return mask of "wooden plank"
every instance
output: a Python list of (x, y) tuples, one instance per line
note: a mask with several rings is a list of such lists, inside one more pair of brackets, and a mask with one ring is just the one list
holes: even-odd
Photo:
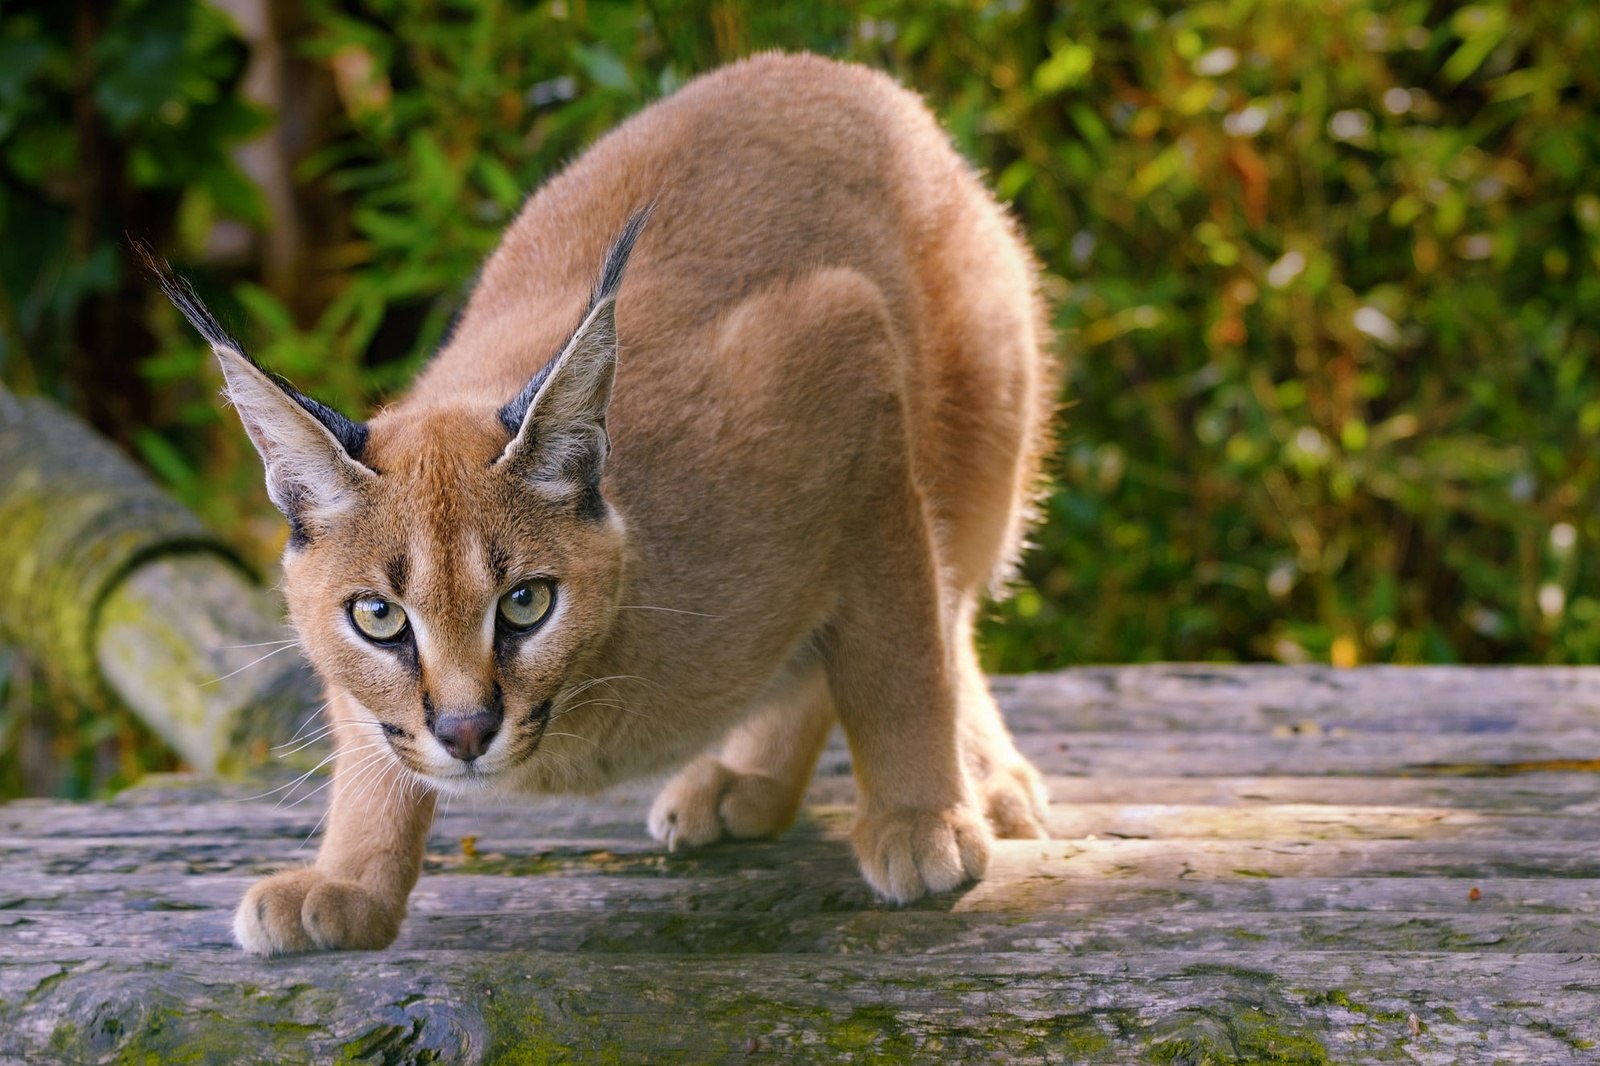
[(1341, 726), (1353, 732), (1404, 732), (1425, 725), (1430, 732), (1479, 732), (1500, 733), (1593, 728), (1600, 724), (1600, 673), (1593, 668), (1531, 667), (1366, 667), (1359, 670), (1251, 665), (1160, 664), (1156, 665), (1088, 668), (993, 679), (993, 688), (1016, 732), (1035, 732), (1066, 729), (1177, 732), (1200, 729), (1258, 733), (1313, 723), (1324, 731)]
[[(452, 893), (447, 907), (438, 898), (419, 900), (396, 947), (409, 950), (467, 949), (513, 937), (520, 951), (624, 954), (888, 954), (910, 952), (926, 957), (953, 953), (1182, 951), (1220, 954), (1268, 949), (1313, 951), (1361, 949), (1376, 953), (1460, 951), (1534, 953), (1585, 952), (1600, 942), (1600, 915), (1532, 913), (1473, 905), (1464, 887), (1450, 906), (1425, 910), (1263, 912), (1171, 909), (1163, 894), (1151, 892), (1136, 906), (1105, 907), (1097, 898), (1036, 908), (885, 911), (869, 907), (845, 918), (836, 913), (697, 910), (691, 922), (675, 907), (617, 913), (609, 908), (555, 909), (542, 899), (525, 899), (520, 907), (502, 907), (487, 893), (476, 910)], [(181, 948), (228, 949), (232, 943), (227, 909), (129, 910), (116, 913), (58, 911), (0, 915), (11, 959), (47, 961), (90, 948), (157, 951)]]
[[(460, 874), (423, 878), (411, 900), (412, 915), (598, 913), (609, 917), (661, 911), (698, 915), (823, 913), (843, 922), (849, 913), (877, 916), (947, 910), (966, 914), (1057, 915), (1093, 913), (1142, 914), (1158, 921), (1169, 912), (1240, 913), (1357, 912), (1459, 915), (1477, 913), (1594, 917), (1600, 914), (1600, 880), (1576, 878), (1315, 877), (1202, 879), (1145, 877), (1065, 878), (1033, 885), (1027, 894), (972, 890), (955, 900), (925, 901), (905, 910), (885, 910), (863, 896), (855, 900), (843, 886), (789, 885), (770, 879), (750, 889), (733, 886), (728, 877), (637, 877), (597, 874), (582, 878)], [(0, 901), (0, 926), (14, 929), (57, 913), (107, 915), (215, 910), (220, 929), (254, 878), (238, 874), (175, 878), (168, 874), (85, 875), (9, 877)]]
[[(134, 972), (104, 972), (85, 954), (52, 962), (0, 961), (0, 999), (13, 1006), (0, 1055), (48, 1047), (192, 1061), (267, 1062), (345, 1059), (476, 1062), (513, 1052), (526, 1061), (746, 1062), (757, 1052), (772, 1062), (983, 1061), (1346, 1061), (1396, 1056), (1416, 1062), (1565, 1062), (1600, 1041), (1600, 992), (1591, 958), (1574, 955), (1394, 954), (1262, 951), (1227, 954), (1149, 951), (1138, 956), (1011, 953), (941, 956), (938, 965), (908, 966), (902, 957), (763, 956), (758, 970), (741, 956), (584, 955), (451, 948), (259, 962), (210, 951), (175, 951)], [(88, 1020), (74, 998), (89, 991), (98, 1006)]]
[[(989, 882), (1012, 890), (1010, 872), (1047, 879), (1074, 876), (1274, 877), (1321, 876), (1337, 872), (1363, 876), (1517, 876), (1600, 877), (1600, 848), (1591, 841), (1548, 840), (1440, 840), (1305, 838), (1239, 839), (1194, 837), (1171, 840), (1121, 839), (1025, 842), (1001, 841), (995, 845)], [(547, 877), (582, 877), (594, 872), (637, 877), (733, 876), (751, 884), (768, 878), (784, 884), (803, 875), (815, 884), (836, 879), (842, 884), (854, 884), (854, 860), (844, 840), (804, 839), (724, 845), (669, 855), (650, 841), (591, 839), (578, 841), (547, 838), (518, 841), (479, 840), (474, 858), (455, 850), (430, 852), (423, 870), (436, 873), (468, 872)], [(29, 873), (53, 874), (168, 873), (173, 876), (264, 871), (308, 862), (312, 854), (293, 839), (261, 841), (247, 850), (226, 836), (162, 841), (123, 839), (17, 842), (0, 850), (9, 878)]]
[(1018, 746), (1045, 774), (1135, 776), (1141, 772), (1166, 777), (1337, 775), (1412, 775), (1493, 776), (1542, 771), (1588, 773), (1600, 783), (1600, 729), (1518, 734), (1348, 734), (1282, 735), (1192, 731), (1175, 737), (1116, 732), (1032, 733), (1018, 736)]
[[(1352, 818), (1361, 810), (1382, 808), (1479, 812), (1489, 815), (1559, 815), (1600, 820), (1600, 780), (1584, 774), (1545, 772), (1489, 777), (1430, 775), (1411, 777), (1267, 776), (1167, 777), (1156, 776), (1052, 777), (1047, 782), (1058, 817), (1082, 810), (1123, 806), (1225, 807), (1256, 811), (1270, 806), (1326, 805), (1350, 808)], [(30, 799), (0, 806), (0, 835), (58, 837), (206, 832), (310, 834), (323, 810), (315, 798), (301, 803), (242, 802), (276, 785), (199, 786), (187, 779), (152, 774), (160, 783), (131, 790), (105, 806)], [(648, 784), (595, 797), (500, 802), (479, 807), (457, 802), (437, 817), (435, 837), (448, 841), (468, 834), (513, 831), (535, 823), (563, 833), (582, 827), (612, 836), (640, 832), (655, 786)], [(854, 784), (848, 777), (818, 777), (809, 792), (807, 818), (823, 809), (848, 807), (854, 800)]]
[[(1140, 802), (1059, 804), (1047, 820), (1053, 839), (1126, 838), (1329, 839), (1333, 838), (1410, 839), (1492, 839), (1513, 837), (1579, 841), (1600, 839), (1600, 820), (1571, 816), (1571, 811), (1520, 813), (1427, 806), (1361, 806), (1346, 804), (1284, 803), (1237, 806)], [(312, 846), (316, 819), (306, 815), (269, 820), (190, 820), (182, 827), (165, 826), (160, 832), (110, 819), (99, 825), (77, 816), (42, 841), (27, 824), (0, 826), (0, 857), (11, 855), (17, 861), (92, 847), (98, 855), (143, 848), (204, 847), (241, 835), (276, 838), (273, 848)], [(547, 848), (570, 839), (579, 819), (547, 820), (534, 811), (521, 818), (457, 816), (436, 827), (432, 839), (435, 850), (453, 849), (468, 835), (492, 847), (526, 851)], [(645, 835), (643, 808), (604, 811), (581, 822), (584, 838), (607, 848), (656, 847)], [(852, 817), (852, 807), (830, 805), (809, 807), (791, 839), (803, 840), (825, 832), (842, 837)]]
[(425, 872), (398, 944), (388, 952), (268, 961), (244, 959), (230, 945), (231, 908), (260, 871), (310, 858), (302, 844), (321, 816), (320, 781), (260, 798), (287, 779), (240, 787), (168, 777), (103, 804), (23, 803), (0, 808), (0, 1061), (546, 1061), (1467, 1062), (1600, 1062), (1600, 783), (1587, 759), (1600, 730), (1600, 670), (1302, 670), (1160, 666), (1087, 670), (999, 682), (1024, 748), (1037, 753), (1054, 800), (1051, 842), (1000, 842), (985, 882), (899, 910), (876, 904), (858, 877), (846, 842), (853, 791), (842, 746), (829, 748), (800, 824), (786, 839), (666, 855), (642, 832), (650, 782), (583, 800), (450, 806), (435, 823)]

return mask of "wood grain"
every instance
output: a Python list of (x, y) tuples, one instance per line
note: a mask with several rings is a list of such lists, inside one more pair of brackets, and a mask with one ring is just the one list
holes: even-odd
[(856, 875), (846, 839), (852, 790), (842, 745), (825, 754), (805, 817), (784, 840), (665, 855), (643, 833), (649, 783), (598, 797), (476, 809), (458, 802), (440, 816), (402, 938), (391, 951), (259, 961), (231, 947), (231, 906), (261, 871), (308, 860), (324, 795), (280, 777), (235, 786), (182, 777), (158, 779), (102, 805), (28, 801), (0, 807), (0, 1062), (1122, 1062), (1600, 1062), (1600, 748), (1600, 670), (1314, 668), (1157, 666), (1078, 670), (996, 681), (1008, 716), (1050, 780), (1052, 841), (1001, 843), (985, 882), (901, 910), (876, 905)]

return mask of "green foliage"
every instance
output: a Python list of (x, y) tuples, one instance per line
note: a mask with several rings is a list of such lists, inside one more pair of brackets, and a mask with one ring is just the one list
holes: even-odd
[[(743, 0), (303, 0), (287, 50), (299, 69), (332, 88), (294, 179), (323, 198), (308, 281), (219, 260), (208, 248), (220, 222), (272, 234), (280, 223), (233, 160), (238, 146), (274, 121), (240, 92), (249, 52), (225, 14), (196, 0), (118, 0), (87, 44), (72, 5), (8, 5), (0, 18), (0, 295), (0, 379), (88, 404), (113, 361), (138, 362), (149, 394), (124, 436), (161, 478), (267, 560), (282, 530), (266, 507), (253, 454), (216, 408), (207, 356), (174, 315), (144, 294), (136, 303), (150, 351), (83, 351), (84, 308), (129, 280), (119, 225), (163, 245), (264, 360), (329, 402), (359, 410), (401, 388), (441, 335), (479, 264), (528, 191), (614, 123), (703, 70), (762, 47), (807, 48), (884, 67), (925, 94), (959, 145), (1014, 208), (1043, 262), (1066, 372), (1053, 480), (1019, 590), (987, 625), (988, 663), (1008, 671), (1095, 660), (1591, 661), (1600, 655), (1600, 592), (1592, 559), (1600, 491), (1600, 158), (1600, 14), (1579, 0), (1536, 5), (1210, 0), (1190, 4), (868, 0), (839, 5), (772, 5)], [(83, 171), (91, 166), (142, 215), (85, 209)]]
[(1057, 316), (1072, 363), (1058, 479), (1024, 590), (990, 634), (996, 662), (1011, 669), (1062, 660), (1238, 657), (1350, 661), (1586, 660), (1600, 649), (1594, 569), (1585, 548), (1595, 542), (1600, 368), (1594, 361), (1600, 306), (1600, 202), (1595, 196), (1598, 15), (1586, 4), (1463, 7), (1440, 19), (1433, 4), (1302, 3), (1065, 6), (1046, 24), (998, 25), (968, 53), (992, 56), (988, 76), (968, 79), (993, 138), (970, 146), (1016, 203), (1049, 267), (1065, 282)]
[(0, 227), (7, 237), (0, 245), (0, 374), (8, 381), (71, 399), (82, 394), (69, 379), (73, 362), (92, 357), (78, 349), (87, 336), (74, 327), (74, 320), (129, 279), (124, 265), (125, 225), (165, 228), (177, 196), (209, 200), (227, 215), (263, 225), (258, 195), (229, 159), (228, 148), (261, 127), (262, 117), (233, 92), (246, 54), (221, 12), (190, 0), (123, 0), (112, 5), (78, 5), (43, 2), (8, 4), (0, 15)]

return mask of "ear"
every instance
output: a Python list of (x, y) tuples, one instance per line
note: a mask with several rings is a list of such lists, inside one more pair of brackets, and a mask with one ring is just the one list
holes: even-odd
[(616, 298), (630, 254), (651, 213), (648, 207), (632, 217), (609, 249), (582, 321), (560, 353), (540, 370), (515, 398), (499, 410), (498, 418), (512, 437), (497, 462), (558, 494), (579, 496), (585, 512), (600, 512), (599, 483), (604, 461), (610, 449), (606, 418), (614, 380), (618, 346), (615, 324)]
[(367, 427), (308, 397), (255, 363), (221, 327), (187, 284), (176, 277), (145, 253), (167, 296), (210, 344), (224, 374), (226, 397), (233, 403), (249, 436), (264, 461), (268, 495), (290, 523), (292, 544), (301, 545), (355, 505), (360, 489), (378, 475), (360, 461), (367, 440)]

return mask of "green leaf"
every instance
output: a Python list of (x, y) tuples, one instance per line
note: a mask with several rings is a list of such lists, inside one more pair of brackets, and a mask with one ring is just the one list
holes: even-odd
[(514, 210), (520, 203), (524, 195), (522, 187), (510, 171), (498, 160), (485, 154), (475, 161), (474, 173), (482, 187), (491, 195), (500, 206), (508, 210)]
[(93, 91), (96, 105), (114, 130), (125, 131), (136, 123), (152, 120), (164, 105), (178, 96), (184, 72), (183, 58), (194, 6), (187, 0), (140, 0), (119, 5), (94, 50), (96, 77)]
[(589, 81), (601, 88), (627, 95), (634, 95), (637, 90), (627, 67), (611, 48), (601, 42), (590, 45), (575, 44), (571, 50), (572, 57)]
[(1067, 40), (1056, 46), (1048, 59), (1035, 70), (1033, 79), (1035, 88), (1042, 96), (1050, 96), (1081, 84), (1087, 79), (1094, 66), (1094, 54), (1092, 49), (1086, 45)]
[(1508, 26), (1508, 14), (1505, 7), (1480, 3), (1458, 10), (1451, 21), (1451, 27), (1461, 40), (1461, 44), (1446, 62), (1439, 73), (1446, 86), (1454, 86), (1464, 81), (1477, 70), (1506, 37)]

